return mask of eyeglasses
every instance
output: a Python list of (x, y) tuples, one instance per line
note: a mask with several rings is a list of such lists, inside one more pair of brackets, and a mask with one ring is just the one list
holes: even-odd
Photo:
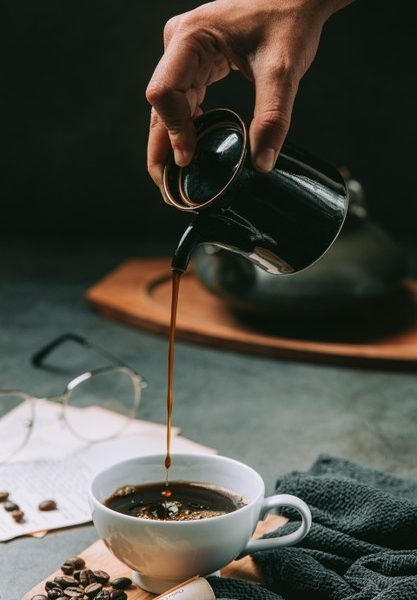
[[(147, 384), (144, 378), (133, 369), (102, 348), (88, 342), (85, 338), (73, 333), (68, 333), (58, 337), (42, 348), (31, 357), (33, 367), (42, 368), (46, 359), (56, 348), (69, 341), (94, 351), (114, 365), (84, 372), (68, 382), (62, 394), (44, 399), (62, 404), (61, 417), (71, 432), (81, 440), (92, 443), (113, 438), (120, 434), (137, 414), (142, 390)], [(40, 399), (19, 390), (0, 390), (0, 424), (1, 428), (0, 451), (0, 463), (6, 461), (16, 454), (27, 442), (33, 429), (35, 420), (35, 402)], [(96, 427), (83, 409), (93, 406), (104, 408), (118, 413), (117, 418), (105, 420), (104, 426)]]

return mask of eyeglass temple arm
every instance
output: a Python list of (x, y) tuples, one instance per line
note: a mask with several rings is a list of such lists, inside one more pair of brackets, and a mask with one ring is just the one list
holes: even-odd
[(83, 337), (74, 333), (67, 333), (59, 336), (33, 354), (30, 360), (32, 365), (35, 367), (42, 367), (44, 361), (48, 356), (53, 351), (62, 344), (68, 341), (76, 342), (80, 345), (93, 350), (97, 353), (109, 360), (114, 364), (121, 366), (128, 367), (125, 363), (110, 353), (96, 345), (89, 342)]

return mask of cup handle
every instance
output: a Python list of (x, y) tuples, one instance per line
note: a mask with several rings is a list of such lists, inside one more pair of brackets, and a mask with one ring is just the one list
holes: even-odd
[(293, 545), (302, 540), (308, 533), (311, 527), (312, 519), (310, 510), (306, 503), (295, 496), (286, 494), (282, 494), (268, 497), (264, 499), (260, 515), (260, 519), (264, 518), (266, 514), (274, 508), (285, 506), (294, 508), (300, 513), (302, 521), (298, 529), (291, 533), (284, 536), (273, 538), (257, 540), (250, 540), (239, 556), (238, 559), (255, 552), (270, 550), (280, 547)]

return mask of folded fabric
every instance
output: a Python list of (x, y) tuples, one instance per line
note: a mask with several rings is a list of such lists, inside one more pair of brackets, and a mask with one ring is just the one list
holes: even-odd
[[(277, 481), (276, 493), (295, 494), (309, 504), (314, 522), (308, 535), (298, 546), (254, 554), (253, 558), (263, 574), (265, 587), (231, 580), (228, 584), (218, 578), (210, 578), (217, 598), (228, 600), (339, 600), (417, 600), (417, 481), (394, 476), (375, 469), (364, 467), (344, 459), (321, 455), (308, 472), (291, 472)], [(272, 537), (287, 534), (298, 526), (299, 515), (291, 509), (283, 509), (282, 513), (290, 519), (286, 525), (265, 537)]]

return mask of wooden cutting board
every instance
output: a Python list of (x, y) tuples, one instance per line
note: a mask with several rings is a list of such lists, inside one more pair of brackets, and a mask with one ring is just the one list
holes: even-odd
[[(91, 545), (79, 555), (85, 560), (87, 567), (93, 570), (97, 570), (102, 569), (109, 573), (112, 579), (123, 576), (131, 577), (131, 572), (129, 568), (114, 557), (101, 540), (99, 540)], [(238, 561), (234, 561), (224, 568), (221, 572), (222, 576), (244, 579), (253, 583), (261, 583), (260, 576), (255, 564), (250, 557), (246, 557)], [(261, 536), (268, 532), (273, 531), (285, 523), (287, 519), (274, 515), (268, 515), (264, 522), (259, 522), (253, 537), (256, 538)], [(23, 600), (30, 600), (36, 594), (40, 594), (44, 593), (45, 582), (62, 573), (59, 568), (24, 595)], [(129, 600), (152, 600), (156, 596), (132, 585), (132, 588), (126, 591)], [(56, 559), (61, 565), (67, 557), (67, 556), (63, 556)]]
[[(341, 337), (332, 340), (283, 336), (272, 333), (268, 330), (258, 330), (231, 312), (222, 300), (204, 288), (190, 270), (183, 277), (181, 283), (177, 323), (177, 338), (199, 344), (237, 351), (273, 357), (353, 365), (371, 365), (417, 370), (417, 281), (404, 281), (404, 295), (394, 303), (379, 309), (380, 327), (371, 332), (362, 318), (355, 330), (355, 322)], [(169, 259), (130, 259), (122, 264), (87, 291), (86, 296), (89, 303), (104, 315), (142, 329), (168, 336), (170, 310), (171, 286)]]

